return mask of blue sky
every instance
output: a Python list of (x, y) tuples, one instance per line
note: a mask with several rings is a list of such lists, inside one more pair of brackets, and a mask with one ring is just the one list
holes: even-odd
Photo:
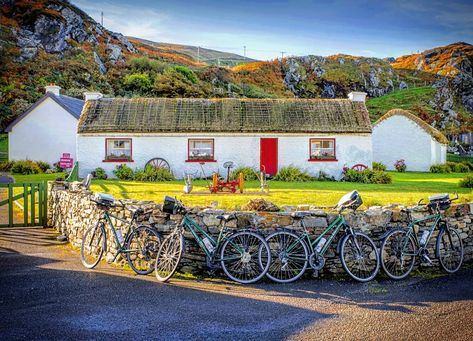
[(104, 26), (111, 30), (155, 41), (201, 46), (239, 54), (243, 54), (243, 46), (247, 46), (247, 57), (264, 60), (279, 57), (282, 50), (286, 55), (329, 55), (339, 53), (378, 57), (399, 56), (459, 41), (473, 42), (473, 0), (421, 0), (379, 1), (305, 0), (267, 1), (263, 0), (243, 1), (201, 1), (159, 0), (153, 1), (137, 0), (133, 1), (111, 0), (72, 0), (72, 2), (100, 22), (100, 12), (104, 11)]

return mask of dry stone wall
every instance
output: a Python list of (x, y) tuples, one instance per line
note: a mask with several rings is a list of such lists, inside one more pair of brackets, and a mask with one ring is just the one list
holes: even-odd
[[(90, 199), (92, 192), (81, 190), (78, 184), (72, 183), (67, 190), (62, 183), (50, 182), (48, 186), (48, 224), (66, 236), (74, 247), (80, 247), (83, 234), (87, 228), (96, 222), (103, 213)], [(367, 210), (347, 213), (346, 218), (349, 224), (353, 227), (361, 230), (371, 236), (379, 246), (382, 235), (391, 228), (397, 226), (407, 226), (407, 216), (396, 207), (372, 207)], [(281, 227), (292, 229), (299, 232), (303, 230), (298, 219), (291, 218), (291, 212), (251, 212), (237, 211), (237, 220), (229, 222), (227, 226), (229, 230), (243, 228), (252, 225), (256, 225), (262, 234), (268, 234)], [(152, 225), (164, 236), (170, 232), (182, 219), (182, 215), (169, 215), (161, 211), (161, 205), (150, 201), (122, 200), (129, 209), (143, 208), (146, 213), (140, 219), (139, 223)], [(450, 223), (456, 226), (461, 234), (465, 249), (465, 262), (473, 262), (473, 203), (454, 205), (448, 213)], [(197, 274), (203, 274), (208, 270), (205, 256), (201, 251), (190, 233), (186, 233), (186, 248), (184, 257), (179, 271)], [(220, 222), (215, 216), (226, 212), (222, 210), (196, 207), (191, 209), (190, 213), (193, 219), (212, 235), (216, 235), (219, 231)], [(320, 210), (311, 210), (312, 216), (305, 218), (305, 224), (311, 234), (318, 236), (335, 218), (337, 213)], [(333, 274), (344, 273), (336, 251), (336, 241), (326, 254), (326, 266), (321, 274)], [(107, 230), (107, 238), (108, 248), (106, 257), (109, 261), (115, 253), (116, 246), (111, 232)], [(122, 208), (115, 208), (110, 211), (122, 218), (130, 219), (130, 212)], [(435, 258), (435, 237), (429, 245), (431, 259), (435, 268), (438, 264)], [(418, 211), (413, 214), (413, 218), (419, 218), (429, 213), (424, 211)], [(114, 220), (115, 226), (126, 232), (124, 223)], [(119, 257), (115, 262), (122, 263), (126, 261)], [(420, 234), (424, 227), (420, 226)]]

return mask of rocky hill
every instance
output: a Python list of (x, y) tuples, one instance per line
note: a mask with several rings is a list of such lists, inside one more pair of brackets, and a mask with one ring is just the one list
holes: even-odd
[[(410, 109), (433, 125), (445, 130), (455, 131), (473, 129), (472, 66), (472, 49), (470, 44), (459, 43), (395, 59), (379, 59), (345, 55), (292, 57), (265, 62), (248, 62), (243, 57), (218, 51), (201, 49), (201, 58), (197, 59), (195, 47), (170, 44), (155, 43), (137, 38), (128, 38), (103, 27), (78, 8), (64, 0), (2, 0), (0, 10), (0, 130), (42, 95), (44, 86), (52, 82), (61, 86), (65, 94), (79, 98), (85, 90), (97, 90), (109, 96), (222, 97), (282, 97), (325, 98), (344, 97), (352, 90), (366, 91), (371, 98), (368, 102), (372, 119), (376, 119), (394, 105)], [(240, 64), (231, 68), (234, 62)]]

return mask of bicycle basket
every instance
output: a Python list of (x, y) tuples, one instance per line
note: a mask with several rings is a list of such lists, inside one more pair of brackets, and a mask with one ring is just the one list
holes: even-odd
[(96, 193), (94, 199), (98, 204), (106, 206), (112, 206), (114, 203), (114, 199), (111, 195), (102, 193)]
[(354, 210), (355, 210), (359, 207), (360, 207), (363, 202), (361, 197), (358, 192), (355, 190), (351, 192), (346, 194), (341, 198), (337, 204), (337, 207), (343, 207), (350, 208)]
[(165, 195), (162, 211), (169, 214), (175, 214), (177, 210), (176, 199), (172, 197), (166, 196)]
[(444, 194), (441, 194), (429, 197), (429, 202), (428, 206), (433, 209), (439, 208), (441, 210), (445, 210), (451, 207), (451, 203), (448, 192)]

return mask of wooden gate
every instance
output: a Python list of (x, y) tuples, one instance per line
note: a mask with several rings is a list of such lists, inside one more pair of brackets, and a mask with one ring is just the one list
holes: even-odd
[(0, 227), (16, 227), (39, 226), (46, 226), (47, 220), (47, 186), (45, 182), (29, 182), (25, 183), (20, 183), (0, 184)]

